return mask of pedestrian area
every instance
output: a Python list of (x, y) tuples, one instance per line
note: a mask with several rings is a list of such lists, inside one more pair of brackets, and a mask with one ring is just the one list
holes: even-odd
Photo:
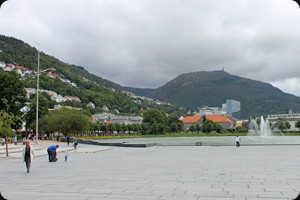
[[(61, 200), (152, 200), (263, 200), (292, 200), (298, 196), (300, 189), (300, 146), (296, 145), (276, 146), (246, 146), (238, 148), (231, 146), (158, 146), (146, 148), (109, 147), (86, 145), (79, 144), (76, 152), (65, 144), (61, 143), (59, 148), (63, 151), (58, 153), (58, 161), (54, 163), (48, 162), (45, 145), (34, 146), (42, 152), (33, 162), (30, 173), (26, 173), (26, 167), (19, 156), (0, 157), (0, 191), (4, 198), (11, 200), (48, 200), (52, 199)], [(69, 150), (69, 157), (67, 162), (64, 161), (64, 150)]]

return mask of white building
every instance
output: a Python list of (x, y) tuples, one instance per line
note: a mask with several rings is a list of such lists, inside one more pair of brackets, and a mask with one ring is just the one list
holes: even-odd
[(107, 111), (109, 111), (109, 108), (108, 107), (104, 105), (101, 109)]
[(1, 61), (0, 62), (0, 66), (1, 68), (5, 68), (5, 64), (6, 66), (5, 62)]
[(143, 120), (144, 119), (140, 116), (114, 116), (110, 117), (111, 122), (115, 124), (117, 123), (120, 124), (141, 124)]
[(293, 113), (291, 112), (287, 114), (276, 114), (268, 115), (266, 119), (267, 120), (273, 125), (278, 121), (281, 120), (289, 122), (289, 124), (292, 126), (286, 131), (300, 131), (298, 130), (300, 129), (295, 126), (298, 120), (299, 122), (300, 120), (300, 113)]
[(6, 64), (5, 69), (4, 67), (4, 71), (11, 71), (15, 69), (15, 65), (11, 64)]
[(200, 107), (196, 113), (195, 111), (195, 115), (203, 116), (204, 115), (220, 115), (225, 114), (227, 113), (218, 107), (213, 107), (205, 106), (201, 108)]
[(103, 122), (107, 120), (107, 119), (111, 119), (109, 118), (116, 115), (109, 113), (102, 113), (100, 114), (95, 114), (91, 116), (94, 121)]
[(51, 96), (51, 99), (57, 102), (58, 103), (67, 101), (66, 100), (62, 95), (58, 94), (57, 94), (53, 96)]
[(26, 94), (26, 98), (29, 99), (30, 99), (30, 95), (35, 94), (36, 93), (36, 89), (32, 88), (25, 88)]
[(93, 102), (89, 102), (87, 105), (87, 107), (95, 108), (95, 104)]

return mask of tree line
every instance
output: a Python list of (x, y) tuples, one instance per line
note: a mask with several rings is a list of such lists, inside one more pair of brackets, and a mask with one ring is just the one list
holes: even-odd
[[(135, 133), (140, 134), (160, 134), (181, 132), (183, 128), (183, 123), (179, 119), (180, 115), (177, 113), (167, 114), (159, 109), (148, 109), (142, 112), (143, 120), (142, 124), (124, 124), (100, 123), (92, 122), (90, 117), (92, 113), (88, 110), (76, 110), (64, 108), (57, 110), (49, 110), (49, 105), (51, 102), (50, 96), (44, 93), (40, 93), (39, 98), (39, 131), (48, 134), (58, 132), (67, 135), (87, 135), (95, 133), (116, 134), (131, 134)], [(19, 80), (18, 75), (13, 72), (5, 72), (0, 69), (0, 133), (2, 136), (14, 135), (13, 129), (17, 130), (21, 128), (24, 121), (25, 123), (25, 129), (36, 131), (36, 97), (34, 94), (30, 100), (26, 100), (26, 94), (23, 81)], [(207, 133), (214, 132), (221, 133), (225, 130), (220, 125), (209, 120), (205, 120), (202, 125), (193, 125), (189, 127), (189, 132), (203, 132)], [(291, 126), (286, 120), (279, 120), (273, 127), (275, 127), (282, 131), (282, 132), (288, 130)], [(297, 121), (296, 127), (300, 128), (300, 121)]]

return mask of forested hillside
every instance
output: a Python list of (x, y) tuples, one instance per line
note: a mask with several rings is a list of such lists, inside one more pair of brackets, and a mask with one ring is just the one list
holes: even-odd
[(244, 78), (230, 74), (224, 71), (215, 71), (209, 72), (201, 71), (203, 72), (198, 72), (183, 74), (165, 84), (165, 85), (151, 92), (148, 96), (153, 98), (194, 109), (205, 106), (214, 106), (221, 107), (222, 103), (226, 103), (226, 99), (234, 99), (241, 102), (241, 111), (242, 117), (247, 118), (251, 116), (257, 116), (276, 113), (283, 113), (289, 110), (296, 112), (300, 112), (300, 98), (290, 94), (285, 93), (270, 84), (259, 81)]
[[(77, 107), (86, 108), (86, 105), (90, 102), (95, 103), (96, 109), (92, 110), (92, 113), (99, 112), (103, 106), (108, 107), (110, 111), (116, 110), (122, 113), (131, 114), (139, 114), (141, 109), (147, 109), (144, 105), (133, 102), (131, 98), (124, 94), (121, 90), (121, 86), (90, 73), (81, 66), (69, 65), (41, 51), (40, 56), (40, 89), (53, 91), (63, 96), (75, 96), (80, 98), (81, 102), (68, 101), (63, 103), (65, 105)], [(38, 55), (36, 47), (34, 48), (22, 41), (11, 37), (0, 35), (0, 61), (1, 61), (7, 64), (11, 64), (24, 67), (32, 71), (33, 76), (23, 78), (25, 83), (24, 82), (26, 88), (36, 88), (36, 83), (37, 59)], [(59, 78), (50, 78), (48, 72), (59, 76)], [(67, 79), (70, 83), (66, 82)], [(71, 82), (74, 85), (70, 85)], [(53, 101), (52, 104), (56, 104)]]

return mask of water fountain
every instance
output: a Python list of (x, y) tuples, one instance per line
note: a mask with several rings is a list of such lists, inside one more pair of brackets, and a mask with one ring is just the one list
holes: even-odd
[(263, 116), (261, 116), (260, 121), (260, 125), (257, 124), (256, 120), (252, 119), (250, 121), (248, 129), (249, 130), (249, 134), (253, 135), (253, 134), (257, 135), (256, 134), (260, 136), (265, 137), (273, 136), (273, 133), (270, 127), (268, 120), (265, 120)]
[(263, 116), (261, 116), (260, 129), (260, 136), (264, 137), (273, 136), (273, 133), (270, 127), (269, 121), (268, 120), (264, 120)]

